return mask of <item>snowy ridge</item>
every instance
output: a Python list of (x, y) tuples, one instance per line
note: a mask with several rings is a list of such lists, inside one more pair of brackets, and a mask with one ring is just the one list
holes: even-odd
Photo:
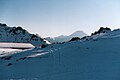
[(6, 42), (21, 43), (31, 43), (33, 46), (38, 47), (39, 47), (44, 44), (45, 45), (48, 43), (38, 35), (31, 34), (27, 31), (21, 27), (9, 27), (5, 24), (1, 24), (0, 22), (0, 42)]
[[(93, 40), (105, 38), (113, 38), (120, 37), (120, 29), (116, 29), (112, 31), (111, 30), (110, 28), (106, 28), (108, 29), (110, 30), (105, 30), (107, 29), (102, 27), (99, 29), (99, 30), (94, 33), (91, 34), (91, 36), (86, 36), (82, 38), (81, 37), (81, 41), (88, 40), (94, 39)], [(102, 28), (102, 30), (100, 29)]]
[(92, 36), (94, 39), (94, 37), (99, 38), (115, 38), (120, 37), (120, 30), (119, 29), (115, 29), (115, 30), (105, 33), (100, 33)]

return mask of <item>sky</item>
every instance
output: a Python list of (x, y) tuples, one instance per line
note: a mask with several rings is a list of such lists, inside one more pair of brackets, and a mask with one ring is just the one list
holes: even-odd
[(93, 32), (97, 30), (101, 27), (109, 27), (112, 29), (116, 29), (120, 28), (120, 0), (0, 0), (0, 21), (1, 23), (5, 23), (9, 26), (13, 27), (14, 26), (20, 26), (32, 33), (37, 34), (38, 34), (42, 37), (53, 37), (61, 35), (69, 35), (74, 32), (77, 31), (81, 30), (90, 35)]

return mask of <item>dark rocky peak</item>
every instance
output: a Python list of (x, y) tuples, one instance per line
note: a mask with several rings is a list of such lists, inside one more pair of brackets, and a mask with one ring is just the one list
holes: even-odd
[(101, 28), (97, 31), (96, 31), (90, 35), (94, 35), (102, 33), (106, 33), (110, 31), (111, 31), (111, 29), (107, 27), (106, 28), (102, 27), (99, 27)]
[(16, 27), (10, 28), (12, 29), (8, 32), (15, 34), (21, 34), (19, 33), (25, 34), (27, 31), (21, 27), (20, 26)]
[(0, 23), (1, 28), (2, 27), (7, 26), (6, 24), (2, 23)]

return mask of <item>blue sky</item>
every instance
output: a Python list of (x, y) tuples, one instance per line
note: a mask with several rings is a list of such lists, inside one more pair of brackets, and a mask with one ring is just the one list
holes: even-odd
[(81, 30), (88, 34), (89, 34), (99, 29), (100, 26), (108, 26), (113, 29), (118, 28), (120, 27), (120, 0), (0, 0), (0, 22), (2, 22), (7, 24), (10, 26), (21, 26), (26, 29), (30, 32), (38, 34), (43, 37), (52, 36), (64, 35), (68, 35), (74, 32), (74, 31)]

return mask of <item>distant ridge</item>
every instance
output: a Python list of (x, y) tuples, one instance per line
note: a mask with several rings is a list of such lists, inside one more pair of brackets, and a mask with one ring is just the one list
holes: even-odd
[(85, 36), (87, 36), (87, 34), (82, 31), (75, 31), (75, 32), (67, 36), (63, 35), (61, 35), (57, 37), (52, 38), (50, 37), (44, 38), (47, 40), (52, 43), (62, 42), (71, 40), (73, 37), (77, 37), (81, 38)]

